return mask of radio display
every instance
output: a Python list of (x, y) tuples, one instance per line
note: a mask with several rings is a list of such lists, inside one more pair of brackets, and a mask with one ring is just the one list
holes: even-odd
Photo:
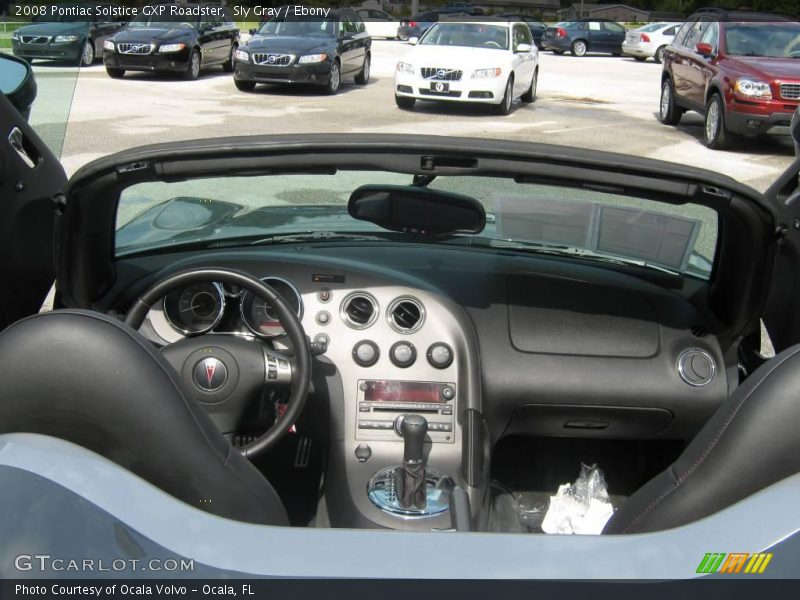
[(436, 383), (378, 380), (365, 381), (364, 400), (372, 402), (399, 402), (440, 403), (444, 400), (440, 397), (441, 384)]

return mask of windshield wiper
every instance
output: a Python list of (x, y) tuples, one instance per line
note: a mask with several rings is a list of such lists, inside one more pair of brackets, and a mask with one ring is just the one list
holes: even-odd
[[(284, 234), (278, 234), (259, 238), (244, 242), (248, 245), (262, 245), (286, 243), (311, 242), (340, 241), (384, 241), (394, 239), (406, 239), (410, 237), (406, 234), (401, 234), (392, 232), (382, 233), (345, 233), (325, 231), (319, 231), (317, 232), (308, 232)], [(243, 240), (239, 238), (237, 245), (243, 245)], [(236, 242), (235, 238), (229, 241)]]
[(573, 246), (521, 240), (509, 240), (481, 237), (471, 237), (468, 245), (488, 247), (516, 249), (545, 254), (568, 257), (587, 258), (605, 263), (646, 268), (673, 275), (682, 276), (681, 272), (659, 265), (644, 260), (610, 255), (592, 250)]

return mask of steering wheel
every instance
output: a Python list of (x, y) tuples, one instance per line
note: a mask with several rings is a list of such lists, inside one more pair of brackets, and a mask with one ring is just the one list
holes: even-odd
[(484, 42), (484, 45), (487, 46), (493, 46), (499, 49), (501, 48), (501, 44), (498, 43), (498, 42), (491, 40)]
[(240, 287), (269, 302), (274, 309), (293, 349), (293, 356), (278, 352), (259, 339), (252, 340), (235, 335), (221, 335), (188, 337), (161, 349), (162, 354), (186, 383), (185, 387), (206, 410), (223, 433), (233, 433), (249, 403), (261, 397), (265, 389), (272, 386), (292, 386), (287, 409), (265, 433), (238, 450), (246, 457), (252, 458), (263, 453), (282, 439), (299, 417), (305, 405), (311, 378), (311, 360), (306, 335), (298, 316), (271, 286), (243, 272), (219, 268), (196, 268), (172, 274), (151, 285), (135, 302), (125, 317), (125, 323), (138, 331), (152, 306), (167, 294), (191, 284), (211, 281)]

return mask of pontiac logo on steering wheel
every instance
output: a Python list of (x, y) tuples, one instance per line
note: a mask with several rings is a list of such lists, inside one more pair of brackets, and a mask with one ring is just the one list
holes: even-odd
[(212, 392), (221, 389), (226, 383), (228, 376), (227, 368), (223, 362), (216, 358), (212, 357), (208, 357), (198, 362), (194, 367), (193, 378), (196, 385), (204, 391)]

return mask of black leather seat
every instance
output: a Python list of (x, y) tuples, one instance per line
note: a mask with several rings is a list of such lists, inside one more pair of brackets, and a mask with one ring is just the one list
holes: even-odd
[(21, 432), (45, 434), (70, 441), (108, 458), (184, 502), (215, 515), (258, 524), (288, 525), (287, 513), (275, 491), (257, 469), (238, 453), (217, 429), (203, 409), (184, 391), (181, 379), (151, 344), (135, 331), (111, 317), (89, 311), (61, 310), (29, 317), (10, 326), (0, 334), (0, 433)]
[(800, 345), (783, 352), (760, 367), (740, 386), (712, 417), (678, 459), (669, 467), (628, 498), (607, 524), (603, 533), (639, 533), (673, 528), (710, 515), (766, 487), (800, 471), (800, 350)]

